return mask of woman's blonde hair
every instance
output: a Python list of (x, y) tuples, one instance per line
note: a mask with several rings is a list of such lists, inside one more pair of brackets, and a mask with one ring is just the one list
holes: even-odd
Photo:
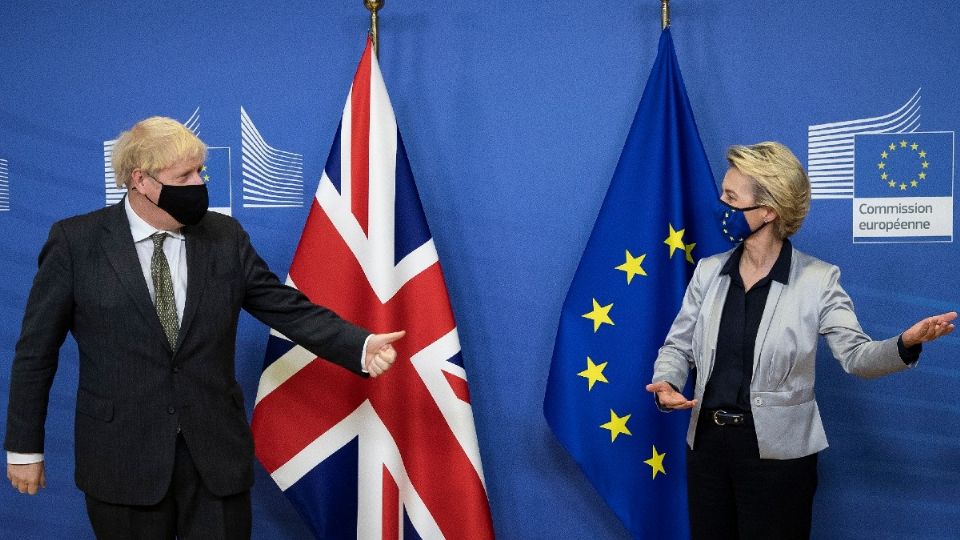
[(774, 231), (779, 238), (784, 239), (794, 234), (800, 227), (810, 208), (811, 192), (810, 183), (806, 172), (794, 154), (784, 145), (777, 142), (763, 142), (748, 146), (735, 145), (729, 148), (726, 155), (729, 165), (754, 180), (753, 185), (755, 204), (772, 207), (779, 216)]
[(205, 144), (192, 132), (176, 120), (170, 118), (155, 116), (138, 122), (131, 129), (120, 134), (113, 148), (111, 161), (115, 174), (115, 180), (118, 187), (127, 185), (134, 170), (138, 168), (149, 174), (153, 174), (178, 162), (187, 159), (202, 163), (206, 158), (207, 149)]

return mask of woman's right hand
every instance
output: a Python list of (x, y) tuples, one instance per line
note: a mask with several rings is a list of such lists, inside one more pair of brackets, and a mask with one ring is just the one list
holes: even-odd
[(679, 392), (674, 389), (670, 384), (665, 381), (660, 381), (646, 385), (646, 391), (656, 394), (659, 405), (663, 408), (678, 410), (683, 409), (690, 409), (696, 405), (696, 400), (688, 400)]

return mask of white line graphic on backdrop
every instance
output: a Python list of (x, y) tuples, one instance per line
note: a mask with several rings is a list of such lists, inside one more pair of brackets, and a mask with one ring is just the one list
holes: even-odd
[(6, 159), (0, 159), (0, 211), (9, 211), (10, 209), (9, 173), (8, 168), (8, 163)]
[(242, 152), (243, 203), (244, 208), (291, 207), (303, 207), (303, 155), (277, 149), (267, 144), (242, 105), (240, 109)]
[(808, 169), (812, 190), (812, 199), (849, 199), (853, 197), (854, 170), (854, 136), (858, 134), (903, 133), (918, 131), (920, 124), (920, 89), (918, 88), (914, 95), (896, 111), (882, 116), (814, 125), (808, 126)]

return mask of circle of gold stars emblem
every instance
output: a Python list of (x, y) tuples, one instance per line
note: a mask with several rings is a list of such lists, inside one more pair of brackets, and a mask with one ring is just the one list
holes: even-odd
[[(920, 183), (926, 179), (929, 163), (926, 158), (928, 153), (915, 142), (909, 143), (906, 139), (902, 139), (898, 142), (891, 142), (880, 154), (881, 161), (877, 164), (881, 180), (891, 189), (902, 191), (919, 187)], [(896, 178), (887, 170), (887, 164), (899, 150), (901, 154), (914, 154), (918, 160), (919, 169), (915, 175)]]

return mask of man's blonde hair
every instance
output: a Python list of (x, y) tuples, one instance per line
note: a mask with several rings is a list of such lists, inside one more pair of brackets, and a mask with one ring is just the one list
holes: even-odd
[(201, 163), (206, 160), (207, 147), (194, 133), (177, 121), (171, 118), (155, 116), (138, 122), (131, 129), (120, 134), (112, 150), (112, 164), (115, 174), (115, 180), (118, 187), (123, 187), (130, 182), (133, 171), (138, 168), (151, 175), (180, 161), (187, 159)]
[(726, 157), (729, 164), (753, 180), (754, 204), (772, 207), (779, 216), (774, 231), (779, 238), (784, 239), (796, 233), (809, 211), (811, 196), (810, 183), (806, 172), (794, 154), (784, 145), (777, 142), (763, 142), (748, 146), (735, 145), (728, 149)]

